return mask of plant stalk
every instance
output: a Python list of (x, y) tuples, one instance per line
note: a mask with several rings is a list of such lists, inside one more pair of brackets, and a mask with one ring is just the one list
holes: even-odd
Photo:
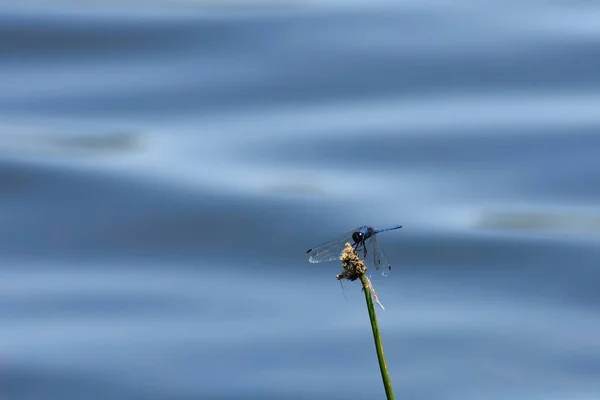
[(368, 279), (363, 273), (360, 277), (362, 283), (365, 296), (373, 334), (379, 365), (384, 386), (387, 398), (387, 400), (394, 400), (394, 395), (389, 372), (385, 358), (375, 310)]

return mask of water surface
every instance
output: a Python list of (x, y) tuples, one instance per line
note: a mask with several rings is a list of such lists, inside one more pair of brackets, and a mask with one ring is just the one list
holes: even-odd
[(411, 399), (596, 399), (600, 397), (599, 231), (600, 169), (600, 31), (593, 17), (599, 13), (595, 4), (555, 2), (429, 2), (345, 4), (324, 1), (307, 4), (226, 6), (189, 2), (167, 2), (82, 5), (71, 2), (6, 2), (0, 8), (0, 291), (0, 394), (9, 399), (200, 399), (370, 399), (384, 396), (360, 288), (349, 282), (343, 292), (335, 278), (338, 264), (308, 264), (304, 250), (355, 226), (403, 224), (404, 229), (380, 235), (393, 269), (391, 277), (373, 279), (386, 310), (379, 317), (396, 397)]

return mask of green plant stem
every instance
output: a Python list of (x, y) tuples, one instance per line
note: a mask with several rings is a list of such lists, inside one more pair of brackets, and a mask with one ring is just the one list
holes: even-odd
[(394, 396), (389, 372), (385, 358), (375, 310), (367, 278), (364, 274), (360, 278), (363, 285), (363, 290), (365, 294), (366, 301), (371, 324), (373, 335), (383, 382), (386, 394), (388, 400), (393, 400)]

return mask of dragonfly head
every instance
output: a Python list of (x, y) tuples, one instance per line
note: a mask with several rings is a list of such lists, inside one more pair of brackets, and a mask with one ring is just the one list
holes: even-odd
[(364, 242), (365, 238), (363, 233), (359, 231), (352, 233), (352, 238), (354, 242), (355, 245), (358, 245)]

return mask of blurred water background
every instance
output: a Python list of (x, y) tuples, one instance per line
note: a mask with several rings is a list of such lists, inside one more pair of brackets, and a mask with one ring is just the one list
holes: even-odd
[(384, 396), (360, 285), (348, 283), (344, 293), (335, 279), (339, 264), (308, 264), (305, 250), (355, 226), (403, 224), (404, 229), (379, 236), (394, 269), (388, 278), (373, 278), (386, 311), (378, 313), (396, 396), (403, 399), (600, 399), (600, 7), (594, 2), (538, 1), (355, 1), (239, 2), (157, 1), (87, 2), (12, 0), (0, 4), (0, 399), (372, 399)]

